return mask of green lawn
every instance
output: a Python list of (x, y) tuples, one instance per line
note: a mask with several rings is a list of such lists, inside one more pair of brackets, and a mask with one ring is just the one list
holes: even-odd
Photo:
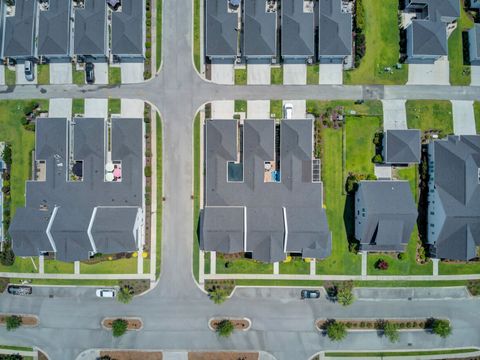
[(365, 101), (356, 105), (354, 101), (346, 100), (325, 101), (315, 100), (307, 100), (306, 104), (308, 113), (313, 114), (317, 117), (330, 111), (337, 108), (342, 107), (345, 114), (351, 114), (353, 111), (356, 115), (367, 116), (383, 116), (383, 109), (382, 102), (374, 100), (370, 101)]
[(480, 261), (472, 262), (466, 262), (452, 263), (441, 261), (439, 265), (439, 275), (448, 275), (471, 274), (480, 274)]
[(406, 103), (407, 123), (409, 129), (419, 129), (423, 131), (432, 130), (436, 130), (441, 131), (441, 135), (445, 136), (449, 134), (453, 134), (453, 128), (452, 105), (450, 101), (438, 100), (408, 100)]
[(157, 8), (156, 31), (156, 37), (157, 41), (156, 48), (156, 64), (157, 72), (160, 68), (162, 59), (162, 19), (163, 5), (163, 1), (161, 0), (157, 0), (156, 3)]
[(283, 84), (283, 67), (281, 66), (277, 67), (271, 67), (271, 84), (275, 84), (279, 85)]
[(210, 274), (211, 270), (211, 253), (209, 252), (204, 252), (204, 273), (206, 274)]
[(319, 65), (317, 64), (313, 64), (315, 65), (308, 65), (307, 68), (307, 84), (312, 85), (318, 85), (319, 83)]
[(309, 263), (305, 261), (301, 258), (296, 257), (292, 257), (291, 261), (289, 262), (280, 262), (279, 265), (279, 270), (280, 274), (310, 274), (310, 263)]
[(270, 100), (270, 114), (274, 114), (276, 119), (282, 119), (283, 117), (283, 105), (282, 100)]
[(12, 346), (6, 345), (0, 345), (0, 349), (14, 350), (19, 351), (33, 351), (33, 348), (29, 347)]
[(121, 84), (121, 68), (119, 67), (115, 67), (109, 66), (109, 84), (112, 85), (116, 85)]
[[(14, 264), (11, 266), (5, 266), (1, 264), (0, 265), (0, 272), (5, 272), (26, 273), (38, 273), (38, 261), (38, 257), (29, 258), (31, 257), (24, 258), (16, 257), (15, 260)], [(34, 260), (35, 266), (32, 263), (32, 259)], [(35, 268), (36, 265), (36, 270)]]
[(470, 85), (470, 66), (464, 65), (462, 33), (473, 27), (474, 23), (472, 18), (464, 9), (463, 4), (463, 0), (461, 0), (460, 12), (461, 16), (458, 20), (458, 25), (454, 32), (450, 36), (448, 42), (448, 55), (450, 67), (450, 83), (453, 85)]
[(162, 227), (163, 195), (163, 150), (162, 145), (163, 141), (162, 130), (162, 122), (159, 114), (157, 113), (156, 117), (157, 125), (157, 132), (156, 136), (157, 140), (157, 183), (157, 224), (156, 235), (157, 239), (156, 256), (156, 277), (158, 278), (160, 274), (161, 266), (162, 231)]
[(418, 181), (419, 183), (418, 174), (418, 165), (411, 165), (407, 167), (397, 168), (397, 175), (398, 179), (402, 180), (406, 180), (409, 181), (411, 190), (414, 197), (415, 202), (419, 201), (418, 200)]
[(200, 68), (200, 37), (201, 33), (200, 26), (200, 0), (194, 0), (194, 22), (193, 29), (194, 33), (193, 40), (193, 51), (194, 63), (197, 70), (200, 74), (201, 69)]
[(354, 358), (367, 357), (379, 357), (381, 358), (389, 356), (421, 356), (436, 355), (459, 354), (468, 353), (478, 351), (478, 349), (474, 348), (467, 349), (449, 349), (429, 351), (415, 351), (393, 352), (388, 351), (384, 352), (329, 352), (325, 353), (325, 356), (330, 357), (350, 357)]
[(247, 112), (247, 101), (243, 100), (235, 100), (235, 112)]
[(50, 84), (50, 68), (48, 64), (37, 65), (37, 81), (39, 85), (46, 85)]
[(83, 274), (137, 274), (137, 258), (131, 257), (130, 259), (108, 260), (103, 261), (95, 264), (88, 264), (81, 262), (80, 265), (80, 273)]
[(109, 114), (120, 114), (121, 112), (121, 99), (109, 99), (108, 102), (108, 110)]
[(345, 131), (346, 139), (346, 171), (349, 172), (365, 174), (374, 174), (374, 166), (372, 159), (375, 154), (375, 146), (372, 141), (377, 130), (381, 129), (382, 123), (381, 119), (377, 117), (352, 117), (348, 116), (346, 119), (346, 127)]
[[(216, 270), (217, 274), (227, 274), (231, 273), (236, 274), (273, 274), (273, 264), (269, 263), (265, 263), (257, 261), (250, 259), (243, 258), (231, 260), (226, 260), (221, 254), (217, 253), (216, 262)], [(225, 267), (228, 262), (229, 266)]]
[(5, 67), (5, 84), (8, 86), (15, 85), (16, 83), (16, 72), (11, 70), (6, 66)]
[[(366, 29), (364, 31), (366, 39), (366, 52), (364, 57), (361, 61), (360, 66), (356, 69), (344, 72), (344, 84), (405, 84), (408, 78), (408, 67), (404, 63), (402, 69), (398, 70), (394, 68), (399, 60), (399, 41), (400, 37), (398, 23), (398, 0), (362, 0), (364, 8)], [(393, 74), (384, 71), (385, 66), (393, 68)]]
[(328, 151), (324, 151), (322, 162), (322, 177), (324, 188), (326, 210), (329, 227), (332, 232), (332, 254), (325, 260), (317, 261), (317, 274), (332, 274), (359, 275), (361, 270), (361, 260), (360, 256), (349, 252), (346, 230), (343, 216), (346, 203), (346, 197), (343, 193), (344, 185), (342, 151), (342, 131), (327, 128), (322, 130), (323, 144), (324, 149), (328, 149)]
[(246, 85), (247, 83), (247, 70), (246, 68), (244, 69), (235, 69), (235, 85)]
[(200, 116), (201, 115), (197, 114), (194, 121), (193, 148), (194, 146), (194, 189), (193, 208), (194, 212), (193, 223), (193, 240), (194, 244), (193, 249), (193, 273), (196, 280), (198, 281), (199, 277), (199, 241), (197, 228), (198, 226), (200, 211), (200, 128), (201, 124), (200, 120)]
[(85, 110), (85, 99), (73, 99), (72, 104), (72, 113), (75, 114), (84, 114)]
[(480, 101), (475, 101), (474, 104), (474, 112), (475, 116), (476, 130), (477, 134), (480, 134)]
[(45, 260), (44, 267), (44, 268), (45, 273), (58, 273), (73, 274), (74, 272), (74, 263), (70, 262), (64, 262), (56, 260)]
[[(467, 281), (354, 281), (354, 287), (442, 287), (463, 286), (467, 285)], [(296, 286), (318, 287), (323, 286), (325, 282), (320, 280), (235, 280), (235, 284), (238, 286), (289, 286), (287, 287)]]
[[(32, 285), (38, 285), (61, 286), (68, 286), (72, 285), (77, 286), (118, 286), (118, 280), (87, 280), (65, 279), (28, 279)], [(17, 284), (26, 279), (11, 279), (11, 283)]]
[(80, 85), (84, 85), (85, 83), (85, 72), (82, 70), (77, 71), (75, 65), (72, 65), (72, 73), (73, 71), (72, 79), (74, 84)]

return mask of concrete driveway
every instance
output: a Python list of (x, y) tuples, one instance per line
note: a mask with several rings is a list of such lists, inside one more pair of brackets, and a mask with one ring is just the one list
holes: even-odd
[(95, 63), (94, 65), (95, 79), (95, 84), (108, 84), (109, 79), (108, 78), (108, 72), (109, 68), (108, 63), (100, 62), (102, 63)]
[(433, 64), (409, 64), (408, 79), (407, 85), (449, 85), (449, 62), (447, 57), (443, 57), (438, 60)]
[(233, 63), (211, 63), (211, 81), (215, 83), (220, 84), (233, 85), (234, 83), (235, 75)]
[(383, 108), (383, 124), (384, 130), (403, 129), (407, 129), (407, 122), (405, 100), (382, 100)]
[(130, 63), (120, 63), (121, 73), (121, 82), (126, 84), (133, 83), (140, 83), (144, 81), (144, 62), (134, 62)]
[(224, 100), (226, 101), (213, 101), (211, 104), (211, 118), (214, 119), (232, 119), (234, 114), (235, 106), (235, 105), (234, 101), (228, 100)]
[(0, 64), (0, 85), (5, 85), (5, 68), (3, 64)]
[(476, 133), (475, 115), (474, 114), (473, 101), (460, 101), (456, 100), (452, 102), (453, 123), (455, 135), (475, 135)]
[(70, 98), (53, 98), (55, 99), (50, 99), (49, 104), (49, 117), (56, 118), (66, 118), (70, 119), (72, 116), (72, 99)]
[(480, 66), (471, 66), (471, 86), (480, 86)]
[(34, 72), (35, 76), (33, 81), (27, 81), (24, 74), (25, 68), (24, 64), (23, 63), (21, 64), (17, 64), (15, 65), (16, 79), (16, 84), (18, 85), (33, 84), (37, 84), (37, 66), (34, 66)]
[(88, 118), (88, 117), (93, 118), (107, 118), (108, 116), (108, 99), (85, 99), (85, 112), (84, 116)]
[(72, 79), (72, 67), (71, 63), (67, 62), (67, 63), (49, 63), (50, 71), (50, 84), (71, 84), (73, 80)]
[(287, 64), (287, 63), (283, 65), (283, 85), (302, 85), (306, 84), (307, 69), (307, 65), (305, 63), (297, 64)]
[(306, 117), (306, 101), (304, 100), (284, 100), (282, 104), (283, 106), (288, 103), (293, 105), (293, 113), (292, 118), (295, 119), (305, 119)]
[(251, 64), (247, 64), (247, 84), (260, 84), (267, 85), (271, 83), (271, 69), (270, 64), (259, 64), (253, 63)]
[(254, 101), (248, 101), (247, 104), (247, 119), (270, 119), (270, 101), (268, 100), (256, 100)]
[(128, 118), (142, 118), (143, 120), (144, 114), (144, 101), (140, 100), (132, 99), (123, 99), (122, 97), (121, 102), (121, 117)]
[(341, 85), (343, 82), (343, 64), (319, 64), (319, 84), (334, 85)]

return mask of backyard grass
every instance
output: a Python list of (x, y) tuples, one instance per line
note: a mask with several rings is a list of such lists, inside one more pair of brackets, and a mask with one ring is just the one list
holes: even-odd
[(115, 67), (109, 66), (109, 84), (112, 85), (116, 85), (121, 84), (121, 68), (119, 67)]
[(417, 203), (418, 201), (418, 181), (419, 183), (418, 176), (418, 165), (411, 165), (407, 167), (397, 168), (397, 176), (399, 180), (405, 180), (409, 181), (411, 190), (414, 197), (415, 202)]
[(199, 73), (201, 72), (200, 65), (200, 47), (201, 49), (200, 42), (200, 37), (201, 33), (200, 26), (200, 0), (194, 0), (194, 22), (193, 26), (194, 30), (193, 43), (193, 52), (194, 62), (196, 69)]
[(80, 265), (80, 273), (83, 274), (137, 274), (137, 258), (133, 257), (127, 259), (112, 260), (110, 261), (106, 260), (95, 264), (88, 264), (81, 262)]
[(312, 85), (318, 85), (319, 83), (319, 65), (317, 64), (313, 64), (315, 65), (308, 65), (307, 68), (307, 84)]
[(44, 265), (44, 272), (47, 273), (56, 273), (73, 274), (74, 272), (74, 263), (70, 262), (64, 262), (56, 260), (45, 260)]
[(246, 68), (244, 69), (235, 69), (235, 85), (246, 85), (247, 83), (247, 70)]
[(307, 100), (306, 106), (307, 108), (307, 113), (313, 114), (317, 117), (330, 111), (337, 108), (342, 107), (345, 114), (351, 114), (353, 113), (360, 116), (383, 116), (383, 106), (381, 101), (374, 100), (361, 102), (362, 103), (355, 103), (354, 101), (346, 100), (325, 101), (315, 100)]
[(459, 263), (441, 261), (439, 264), (439, 275), (450, 275), (471, 274), (480, 274), (480, 261), (472, 262), (457, 262)]
[(85, 83), (85, 72), (82, 70), (77, 71), (75, 65), (72, 65), (72, 70), (73, 74), (72, 79), (74, 84), (80, 85), (84, 85)]
[(283, 105), (282, 100), (270, 100), (270, 114), (274, 114), (275, 118), (280, 119), (283, 117)]
[(243, 100), (235, 100), (235, 112), (247, 112), (247, 101)]
[(6, 66), (4, 67), (5, 75), (5, 83), (7, 86), (11, 86), (16, 84), (16, 72), (11, 70)]
[(284, 84), (283, 83), (283, 67), (279, 66), (280, 67), (271, 67), (271, 84), (278, 85)]
[(121, 112), (121, 99), (108, 99), (108, 111), (110, 115), (113, 114), (120, 114)]
[(301, 258), (296, 257), (292, 257), (291, 261), (287, 262), (286, 261), (282, 262), (279, 263), (279, 273), (282, 274), (310, 274), (310, 263), (305, 261)]
[(217, 253), (216, 262), (216, 270), (217, 274), (226, 274), (230, 273), (237, 274), (273, 274), (273, 264), (269, 263), (265, 263), (257, 261), (250, 259), (242, 258), (231, 260), (226, 260), (222, 254)]
[(160, 68), (162, 59), (162, 20), (163, 4), (163, 0), (156, 0), (157, 19), (156, 20), (156, 38), (157, 42), (156, 47), (156, 64), (157, 72)]
[(374, 166), (372, 159), (375, 154), (375, 146), (372, 141), (377, 130), (381, 129), (382, 123), (381, 119), (377, 117), (371, 117), (367, 116), (363, 117), (353, 117), (347, 116), (345, 133), (346, 137), (346, 171), (349, 172), (365, 174), (374, 174)]
[(453, 128), (452, 105), (450, 101), (438, 100), (408, 100), (406, 104), (407, 124), (409, 129), (419, 129), (423, 131), (432, 130), (432, 129), (440, 131), (442, 137), (453, 133)]
[(84, 114), (85, 110), (85, 99), (73, 99), (72, 102), (72, 113), (75, 114)]
[(156, 212), (157, 210), (156, 236), (157, 240), (156, 253), (156, 277), (158, 278), (160, 274), (161, 268), (161, 254), (162, 227), (163, 195), (163, 150), (162, 145), (163, 141), (162, 130), (162, 122), (159, 114), (157, 112), (156, 116), (157, 126), (156, 132), (157, 146), (156, 150), (157, 154), (157, 207)]
[(200, 119), (200, 114), (197, 114), (194, 121), (193, 148), (194, 146), (194, 185), (193, 208), (194, 212), (193, 221), (193, 272), (195, 278), (198, 283), (199, 277), (199, 249), (198, 226), (200, 211), (200, 128), (201, 124)]
[(477, 134), (480, 134), (480, 101), (475, 101), (474, 104), (474, 113), (475, 117), (476, 129)]
[[(397, 70), (395, 67), (399, 60), (399, 44), (400, 36), (398, 24), (398, 0), (386, 0), (382, 1), (374, 0), (362, 0), (365, 14), (365, 21), (366, 53), (358, 68), (344, 72), (344, 83), (349, 84), (405, 84), (408, 77), (408, 68), (406, 64), (403, 64), (402, 69)], [(393, 74), (384, 71), (385, 66), (392, 68)]]
[(470, 85), (471, 76), (470, 75), (470, 66), (464, 64), (463, 40), (462, 33), (473, 27), (474, 23), (472, 18), (464, 9), (463, 0), (461, 0), (460, 13), (460, 17), (457, 22), (457, 27), (450, 36), (448, 42), (448, 54), (450, 70), (450, 83), (453, 85)]
[[(0, 264), (0, 272), (4, 272), (25, 273), (38, 273), (38, 257), (29, 258), (31, 257), (24, 258), (16, 257), (13, 265), (11, 266), (7, 266)], [(33, 265), (32, 260), (32, 258), (35, 265), (36, 266)]]
[(50, 84), (50, 66), (47, 64), (37, 65), (37, 81), (39, 85), (46, 85)]

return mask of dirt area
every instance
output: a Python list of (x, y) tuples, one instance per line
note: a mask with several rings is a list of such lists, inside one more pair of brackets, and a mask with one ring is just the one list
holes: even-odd
[[(233, 323), (235, 331), (236, 330), (244, 330), (248, 328), (250, 324), (249, 323), (247, 320), (241, 319), (228, 319)], [(217, 329), (216, 328), (220, 322), (224, 320), (225, 319), (218, 319), (214, 320), (212, 320), (210, 321), (210, 325), (213, 329)]]
[(258, 353), (244, 352), (193, 352), (188, 354), (188, 360), (258, 360), (259, 356)]
[[(23, 315), (22, 317), (21, 315), (22, 321), (22, 326), (37, 326), (38, 324), (38, 320), (37, 318), (33, 316)], [(6, 322), (6, 318), (9, 316), (14, 315), (16, 314), (3, 314), (1, 315), (0, 316), (0, 324), (4, 325)]]
[(101, 351), (99, 356), (109, 356), (113, 360), (162, 360), (162, 352), (156, 352), (134, 351)]
[(48, 358), (43, 352), (39, 351), (38, 352), (38, 360), (49, 360)]
[[(130, 330), (137, 330), (141, 329), (143, 324), (141, 320), (137, 319), (123, 319), (126, 320), (128, 324), (127, 329)], [(117, 319), (106, 319), (102, 321), (102, 325), (109, 329), (112, 328), (112, 323)]]

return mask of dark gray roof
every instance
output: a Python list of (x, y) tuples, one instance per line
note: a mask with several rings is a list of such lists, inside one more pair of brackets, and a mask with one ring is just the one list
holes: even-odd
[(238, 26), (238, 14), (233, 12), (228, 12), (228, 5), (227, 0), (206, 0), (206, 25), (205, 23), (206, 34), (205, 38), (206, 44), (206, 56), (213, 57), (235, 57), (237, 53), (238, 33), (236, 29)]
[[(67, 119), (38, 118), (36, 125), (36, 159), (46, 161), (46, 181), (27, 181), (26, 192), (26, 208), (31, 212), (42, 210), (54, 214), (51, 223), (50, 233), (57, 249), (56, 258), (65, 261), (88, 259), (89, 252), (94, 250), (88, 231), (94, 208), (104, 206), (141, 208), (143, 201), (142, 182), (143, 120), (137, 119), (113, 118), (111, 136), (112, 140), (112, 161), (121, 161), (122, 171), (122, 182), (109, 183), (105, 181), (105, 119), (79, 118), (74, 119), (73, 132), (73, 161), (83, 161), (83, 181), (69, 181), (67, 173), (68, 166), (67, 147)], [(24, 248), (24, 236), (17, 237), (14, 231), (11, 236), (15, 248)], [(112, 244), (106, 242), (105, 238), (101, 238), (100, 248), (109, 249), (119, 249)], [(40, 242), (36, 249), (29, 248), (29, 255), (38, 255), (38, 251), (44, 251)], [(122, 251), (131, 251), (130, 245)], [(109, 213), (116, 217), (114, 212)]]
[(47, 236), (46, 229), (50, 220), (52, 211), (47, 211), (29, 208), (18, 208), (8, 230), (10, 235), (15, 241), (12, 242), (14, 253), (18, 256), (29, 256), (33, 254), (37, 254), (41, 251), (53, 251), (52, 246)]
[(15, 16), (5, 17), (3, 52), (3, 57), (28, 57), (34, 55), (34, 42), (35, 20), (35, 14), (37, 7), (37, 0), (16, 0), (15, 11)]
[(266, 12), (266, 0), (245, 0), (244, 25), (244, 52), (245, 56), (255, 57), (256, 56), (276, 56), (276, 26), (277, 12)]
[(281, 40), (281, 52), (283, 57), (307, 57), (314, 56), (314, 13), (306, 13), (303, 9), (304, 2), (296, 0), (282, 0), (282, 22), (281, 27), (282, 31)]
[(136, 0), (122, 0), (122, 12), (113, 12), (112, 17), (112, 53), (115, 55), (134, 55), (143, 56), (143, 37), (144, 15), (144, 10), (145, 6), (144, 1)]
[[(234, 120), (209, 120), (206, 124), (206, 150), (205, 213), (203, 217), (202, 246), (211, 250), (238, 252), (240, 247), (241, 232), (246, 232), (246, 250), (251, 253), (254, 259), (271, 262), (279, 261), (285, 258), (285, 247), (289, 251), (302, 253), (304, 257), (313, 257), (322, 258), (329, 255), (331, 248), (331, 239), (322, 203), (322, 183), (312, 183), (313, 135), (313, 125), (311, 120), (282, 120), (280, 127), (280, 182), (265, 182), (265, 161), (275, 161), (275, 122), (271, 120), (246, 120), (243, 125), (243, 130), (238, 129), (238, 123)], [(243, 169), (243, 182), (227, 182), (227, 163), (242, 160), (239, 166)], [(239, 210), (224, 211), (216, 210), (221, 221), (207, 217), (215, 215), (211, 209), (217, 207), (246, 208), (246, 221), (243, 227), (243, 212)], [(243, 131), (243, 159), (238, 159), (237, 152), (238, 138)], [(304, 229), (302, 219), (313, 219), (315, 223)], [(211, 229), (214, 223), (215, 236), (211, 242), (208, 238), (209, 233), (206, 229)], [(290, 234), (290, 216), (293, 229)], [(227, 221), (224, 217), (236, 217)], [(222, 239), (229, 243), (221, 245)], [(233, 251), (232, 241), (237, 245)]]
[(38, 47), (38, 56), (47, 56), (51, 55), (64, 56), (69, 55), (70, 35), (71, 24), (70, 20), (71, 2), (70, 0), (49, 0), (49, 8), (45, 11), (39, 11)]
[(399, 164), (420, 163), (421, 157), (421, 135), (420, 130), (413, 130), (387, 130), (385, 134), (384, 148), (385, 156), (385, 163), (394, 164)]
[[(410, 238), (412, 232), (417, 218), (417, 211), (408, 181), (361, 181), (355, 197), (355, 236), (360, 242), (362, 250), (371, 251), (403, 251)], [(362, 223), (363, 227), (359, 225)]]
[(201, 229), (201, 245), (204, 250), (211, 251), (218, 251), (224, 253), (236, 253), (244, 251), (244, 238), (245, 208), (241, 207), (228, 207), (206, 206), (202, 214)]
[(434, 166), (433, 185), (439, 200), (435, 203), (436, 213), (443, 214), (434, 226), (435, 230), (438, 234), (436, 242), (436, 257), (460, 260), (468, 260), (476, 257), (476, 246), (480, 246), (480, 183), (479, 179), (480, 159), (480, 136), (450, 136), (446, 139), (433, 142)]
[(441, 56), (448, 55), (448, 43), (446, 29), (446, 24), (441, 22), (436, 22), (425, 20), (412, 20), (412, 39), (409, 40), (413, 42), (413, 55)]
[(480, 24), (476, 23), (475, 23), (473, 28), (469, 30), (469, 34), (470, 48), (471, 50), (473, 45), (473, 49), (476, 50), (474, 53), (470, 52), (470, 60), (472, 63), (472, 65), (477, 65), (479, 64), (480, 56)]
[(352, 43), (352, 33), (353, 29), (352, 20), (352, 14), (342, 11), (342, 6), (343, 0), (319, 0), (319, 13), (320, 17), (319, 26), (319, 57), (327, 57), (331, 56), (335, 57), (352, 55), (353, 44)]
[(106, 0), (85, 0), (85, 9), (74, 8), (75, 25), (74, 34), (74, 54), (79, 55), (105, 55), (107, 51), (106, 46), (106, 38), (107, 34), (106, 29)]
[(408, 5), (417, 5), (422, 4), (426, 5), (426, 10), (428, 14), (428, 18), (433, 21), (442, 21), (442, 18), (456, 18), (460, 17), (460, 0), (410, 0)]

